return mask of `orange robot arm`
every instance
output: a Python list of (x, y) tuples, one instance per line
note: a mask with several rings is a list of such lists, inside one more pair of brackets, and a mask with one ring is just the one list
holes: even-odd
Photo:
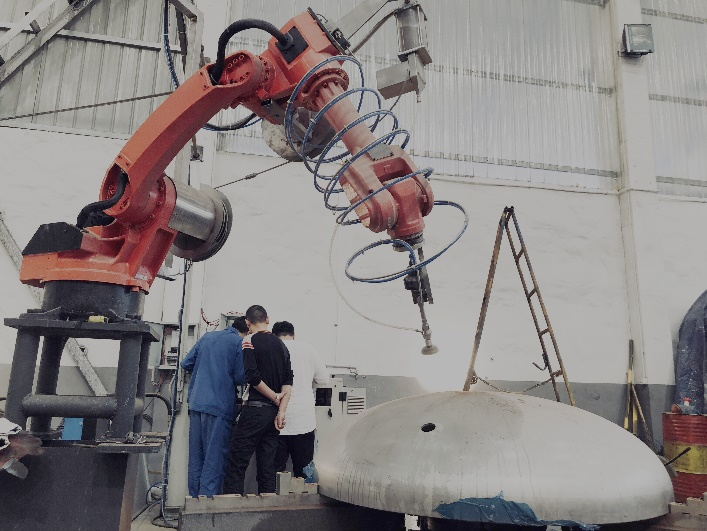
[[(41, 226), (24, 251), (20, 281), (36, 286), (55, 281), (81, 281), (114, 284), (147, 292), (170, 249), (178, 256), (200, 261), (215, 254), (225, 242), (231, 225), (230, 207), (225, 196), (213, 190), (197, 191), (166, 176), (163, 171), (178, 152), (208, 120), (224, 108), (243, 106), (269, 122), (282, 123), (263, 103), (277, 101), (283, 108), (295, 87), (319, 63), (338, 54), (337, 46), (310, 11), (291, 19), (279, 33), (275, 28), (267, 50), (258, 56), (246, 51), (220, 57), (215, 64), (205, 66), (183, 84), (149, 117), (122, 149), (105, 175), (97, 205), (109, 217), (107, 225), (84, 228), (62, 223)], [(433, 204), (432, 192), (425, 179), (416, 177), (396, 183), (367, 200), (356, 211), (363, 224), (374, 232), (388, 231), (391, 237), (412, 240), (423, 232), (423, 217), (429, 213)], [(352, 205), (392, 180), (418, 171), (410, 157), (398, 146), (388, 146), (389, 152), (375, 158), (366, 153), (351, 164), (340, 180)], [(299, 93), (297, 105), (317, 112), (347, 89), (349, 78), (337, 62), (336, 67), (322, 70), (313, 75)], [(345, 98), (328, 109), (324, 117), (337, 132), (358, 117), (357, 109)], [(374, 141), (375, 137), (363, 122), (346, 131), (342, 140), (353, 156)], [(237, 28), (271, 26), (261, 21), (258, 26), (248, 26), (248, 21), (240, 21)]]

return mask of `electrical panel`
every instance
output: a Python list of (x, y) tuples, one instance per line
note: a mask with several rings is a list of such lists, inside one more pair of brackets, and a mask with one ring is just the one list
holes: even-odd
[(315, 406), (317, 439), (321, 440), (336, 429), (343, 422), (348, 418), (352, 418), (366, 409), (366, 389), (348, 387), (343, 384), (343, 378), (330, 378), (330, 385), (324, 386), (316, 385), (315, 390)]
[[(162, 323), (162, 339), (159, 369), (175, 369), (178, 357), (180, 328), (178, 324), (174, 323)], [(182, 359), (195, 343), (196, 325), (190, 324), (188, 330), (186, 344), (182, 346)]]

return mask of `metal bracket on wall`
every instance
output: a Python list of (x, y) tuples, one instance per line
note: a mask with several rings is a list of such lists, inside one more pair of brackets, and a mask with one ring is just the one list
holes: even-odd
[[(107, 396), (108, 394), (106, 389), (92, 365), (88, 359), (85, 348), (79, 345), (75, 338), (69, 338), (65, 346), (65, 350), (70, 354), (89, 387), (96, 396)], [(22, 260), (22, 254), (20, 249), (9, 230), (3, 219), (2, 212), (0, 212), (0, 242), (6, 250), (17, 270), (19, 271)], [(27, 286), (39, 305), (41, 305), (43, 294), (42, 290), (32, 286)]]

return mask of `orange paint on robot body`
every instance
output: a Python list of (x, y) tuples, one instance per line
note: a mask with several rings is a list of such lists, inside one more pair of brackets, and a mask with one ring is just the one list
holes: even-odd
[[(330, 57), (338, 55), (338, 51), (311, 15), (305, 12), (289, 21), (281, 30), (285, 33), (296, 27), (308, 46), (288, 64), (277, 46), (277, 39), (271, 39), (267, 50), (258, 56), (246, 51), (240, 51), (227, 56), (218, 85), (212, 83), (209, 74), (214, 65), (205, 66), (186, 81), (156, 109), (129, 140), (106, 173), (99, 196), (102, 201), (115, 195), (121, 173), (127, 174), (128, 183), (118, 203), (104, 212), (115, 219), (110, 225), (83, 230), (81, 243), (71, 250), (25, 255), (21, 271), (21, 282), (37, 286), (55, 280), (74, 280), (122, 285), (147, 292), (179, 232), (169, 226), (177, 199), (174, 183), (163, 172), (183, 147), (209, 119), (225, 108), (243, 106), (264, 119), (275, 122), (261, 103), (270, 99), (285, 107), (297, 84), (318, 64)], [(372, 197), (355, 210), (363, 224), (375, 233), (385, 230), (394, 238), (406, 238), (422, 232), (424, 225), (423, 217), (433, 208), (433, 194), (425, 178), (419, 175), (396, 184)], [(418, 171), (410, 157), (398, 146), (389, 146), (393, 154), (376, 160), (366, 154), (354, 161), (339, 181), (352, 204), (372, 193), (388, 181)], [(298, 95), (298, 104), (316, 112), (348, 88), (348, 77), (337, 63), (329, 63), (335, 67), (323, 69), (313, 75)], [(343, 99), (326, 112), (325, 118), (337, 132), (360, 116), (349, 99)], [(343, 134), (342, 140), (353, 156), (377, 139), (363, 122)]]

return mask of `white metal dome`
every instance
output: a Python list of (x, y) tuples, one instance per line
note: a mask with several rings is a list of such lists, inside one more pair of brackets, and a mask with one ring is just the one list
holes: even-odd
[(371, 408), (321, 441), (315, 460), (322, 494), (347, 503), (394, 512), (454, 520), (531, 525), (579, 525), (633, 522), (657, 517), (666, 513), (673, 498), (673, 489), (667, 472), (657, 456), (639, 439), (608, 420), (575, 407), (531, 396), (484, 392), (442, 392), (403, 398)]

